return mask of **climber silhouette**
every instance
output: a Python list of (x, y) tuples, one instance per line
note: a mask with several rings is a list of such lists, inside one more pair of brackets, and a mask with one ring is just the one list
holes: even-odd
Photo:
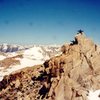
[(81, 34), (82, 35), (84, 31), (80, 29), (80, 31), (79, 29), (77, 34)]

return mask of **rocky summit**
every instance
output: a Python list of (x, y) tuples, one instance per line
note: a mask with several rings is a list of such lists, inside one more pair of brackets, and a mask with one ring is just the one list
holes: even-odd
[(93, 99), (90, 94), (92, 94), (91, 91), (99, 91), (100, 87), (100, 49), (98, 49), (98, 47), (92, 40), (87, 38), (84, 34), (85, 33), (80, 33), (76, 35), (75, 38), (70, 44), (66, 44), (61, 47), (62, 54), (59, 55), (51, 58), (43, 63), (43, 65), (39, 65), (28, 68), (25, 68), (12, 73), (10, 75), (6, 76), (5, 75), (3, 79), (0, 83), (0, 100), (100, 100), (100, 92), (97, 96), (96, 94), (97, 97)]

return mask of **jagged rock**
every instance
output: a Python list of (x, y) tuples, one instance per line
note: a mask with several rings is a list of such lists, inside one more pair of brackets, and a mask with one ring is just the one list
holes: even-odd
[(35, 66), (30, 68), (26, 68), (19, 71), (10, 75), (5, 77), (0, 83), (0, 99), (3, 100), (88, 100), (87, 96), (89, 93), (87, 92), (91, 90), (91, 89), (95, 91), (100, 89), (100, 53), (98, 50), (97, 45), (94, 44), (92, 40), (87, 38), (84, 34), (79, 34), (75, 36), (75, 40), (70, 44), (67, 44), (63, 45), (61, 49), (62, 53), (61, 55), (54, 57), (53, 57), (49, 60), (45, 61), (43, 65)]

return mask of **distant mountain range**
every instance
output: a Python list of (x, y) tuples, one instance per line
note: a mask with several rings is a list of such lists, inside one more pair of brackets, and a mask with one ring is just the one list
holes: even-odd
[(14, 52), (22, 50), (24, 50), (30, 47), (31, 46), (25, 46), (12, 44), (12, 45), (5, 43), (4, 43), (0, 45), (0, 51), (2, 52), (6, 52), (4, 53), (9, 52)]
[(1, 50), (0, 57), (0, 80), (2, 80), (3, 76), (6, 75), (10, 74), (12, 72), (22, 68), (33, 66), (38, 64), (42, 64), (45, 60), (49, 59), (54, 56), (57, 55), (61, 54), (60, 53), (60, 46), (56, 45), (32, 45), (34, 46), (30, 45), (32, 46), (27, 45), (29, 46), (13, 45), (4, 44), (0, 45), (0, 52)]

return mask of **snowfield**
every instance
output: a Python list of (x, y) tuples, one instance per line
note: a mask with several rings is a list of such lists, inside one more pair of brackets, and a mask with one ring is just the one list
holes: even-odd
[[(30, 57), (34, 59), (43, 59), (44, 58), (43, 53), (44, 53), (42, 49), (39, 47), (33, 47), (35, 48), (31, 48), (25, 51), (24, 53), (24, 57)], [(47, 55), (44, 56), (47, 57), (46, 59), (48, 58), (49, 59), (49, 57), (45, 56)]]
[[(55, 46), (51, 45), (53, 46), (34, 46), (24, 50), (16, 52), (8, 52), (4, 54), (7, 56), (0, 55), (0, 61), (4, 60), (6, 58), (14, 57), (16, 58), (12, 58), (19, 61), (20, 63), (21, 64), (12, 65), (7, 68), (4, 68), (4, 66), (0, 66), (0, 81), (2, 80), (5, 75), (9, 75), (11, 73), (15, 71), (26, 67), (30, 67), (36, 65), (42, 64), (45, 60), (50, 59), (50, 57), (60, 54), (60, 51), (59, 46)], [(16, 57), (18, 55), (22, 55), (22, 57)]]

